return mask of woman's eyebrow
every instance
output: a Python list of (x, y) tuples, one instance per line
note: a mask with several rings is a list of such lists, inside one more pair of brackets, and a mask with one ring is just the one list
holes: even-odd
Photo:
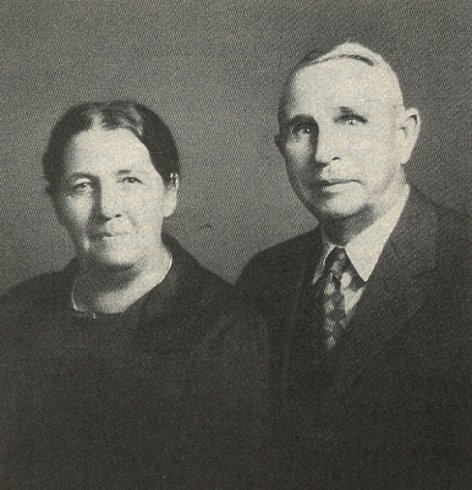
[(308, 115), (300, 114), (301, 115), (297, 115), (292, 118), (288, 120), (287, 125), (288, 126), (290, 127), (301, 123), (309, 123), (316, 124), (315, 120), (312, 116)]
[(66, 181), (67, 179), (68, 181), (77, 179), (82, 178), (87, 178), (91, 179), (95, 177), (91, 174), (86, 172), (74, 172), (66, 177)]

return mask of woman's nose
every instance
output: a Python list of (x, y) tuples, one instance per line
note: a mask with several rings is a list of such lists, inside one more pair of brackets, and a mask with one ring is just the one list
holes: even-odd
[(123, 211), (122, 209), (123, 205), (122, 199), (118, 190), (112, 185), (101, 185), (97, 196), (96, 205), (96, 212), (100, 218), (107, 220), (121, 216)]

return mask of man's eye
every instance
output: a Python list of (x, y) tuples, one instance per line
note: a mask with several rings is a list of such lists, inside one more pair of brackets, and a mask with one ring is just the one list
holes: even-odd
[(142, 183), (142, 181), (136, 177), (128, 176), (123, 179), (122, 182), (131, 184)]
[(341, 118), (340, 119), (341, 122), (346, 125), (353, 126), (366, 123), (366, 119), (360, 116), (352, 115), (348, 116), (345, 116)]

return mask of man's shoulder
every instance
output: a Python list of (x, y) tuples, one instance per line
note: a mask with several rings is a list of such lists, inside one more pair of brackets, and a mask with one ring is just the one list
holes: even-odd
[(277, 269), (286, 265), (290, 266), (308, 251), (313, 249), (317, 237), (319, 233), (317, 229), (315, 229), (282, 242), (268, 248), (256, 254), (249, 262), (245, 270), (255, 268), (260, 268), (268, 271), (274, 268)]
[(422, 211), (431, 212), (435, 215), (438, 223), (438, 228), (441, 232), (443, 227), (445, 227), (452, 231), (461, 235), (466, 235), (470, 232), (471, 217), (465, 213), (438, 203), (432, 200), (416, 188), (413, 188), (412, 193), (413, 200), (413, 205), (419, 207)]
[(396, 255), (402, 262), (404, 271), (411, 271), (411, 267), (415, 268), (417, 263), (425, 263), (430, 266), (424, 270), (434, 271), (434, 284), (438, 295), (440, 290), (450, 297), (462, 298), (469, 286), (472, 267), (470, 225), (471, 221), (469, 216), (456, 210), (444, 206), (433, 201), (414, 188), (412, 194), (403, 216), (392, 236), (391, 241), (394, 245)]
[(300, 278), (300, 272), (310, 260), (316, 261), (316, 255), (321, 252), (321, 234), (318, 229), (314, 230), (292, 238), (260, 252), (253, 257), (246, 266), (235, 284), (245, 297), (255, 299), (279, 297), (281, 293), (281, 287), (288, 287)]
[(470, 246), (471, 232), (471, 221), (469, 216), (461, 212), (435, 202), (412, 185), (412, 190), (406, 206), (395, 229), (392, 234), (391, 239), (404, 250), (405, 255), (415, 251), (420, 251), (429, 249), (437, 255), (455, 253), (454, 250), (464, 250)]
[(472, 274), (472, 235), (471, 220), (470, 216), (452, 209), (441, 206), (436, 206), (437, 218), (437, 251), (438, 265), (443, 276), (448, 276), (453, 277), (455, 282), (466, 284), (470, 291), (470, 274)]
[(471, 239), (471, 217), (465, 213), (440, 205), (435, 205), (438, 218), (439, 230), (448, 229), (446, 230), (455, 234), (453, 235), (461, 236), (470, 241)]
[(470, 247), (472, 239), (471, 217), (465, 213), (437, 203), (432, 201), (418, 192), (420, 205), (426, 213), (422, 212), (426, 217), (430, 216), (434, 216), (434, 220), (437, 250), (437, 254), (445, 254), (451, 258), (458, 254), (470, 257)]

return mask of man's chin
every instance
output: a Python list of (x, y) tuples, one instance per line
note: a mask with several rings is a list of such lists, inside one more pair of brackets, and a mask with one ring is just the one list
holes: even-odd
[(317, 203), (311, 201), (305, 204), (305, 205), (310, 212), (318, 221), (335, 221), (348, 219), (358, 214), (360, 210), (359, 206), (349, 205), (345, 202), (339, 203)]

